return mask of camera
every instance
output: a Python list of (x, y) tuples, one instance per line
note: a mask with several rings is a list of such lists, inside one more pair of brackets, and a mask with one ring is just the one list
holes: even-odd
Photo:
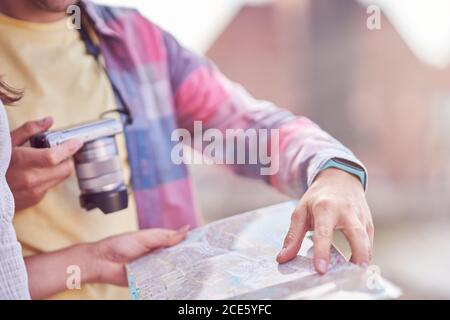
[(81, 192), (80, 197), (80, 204), (83, 209), (90, 210), (96, 208), (100, 209), (104, 214), (115, 212), (127, 208), (128, 204), (128, 191), (123, 178), (117, 145), (115, 136), (123, 132), (123, 127), (119, 120), (111, 118), (80, 124), (73, 127), (64, 129), (57, 131), (49, 131), (33, 136), (30, 140), (30, 145), (35, 148), (51, 148), (71, 139), (78, 139), (82, 141), (83, 145), (81, 149), (74, 155), (74, 160), (78, 184)]

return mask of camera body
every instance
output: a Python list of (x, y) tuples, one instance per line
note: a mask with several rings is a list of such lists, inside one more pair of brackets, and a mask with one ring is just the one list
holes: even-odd
[(127, 208), (128, 204), (128, 191), (123, 176), (115, 135), (122, 133), (123, 129), (121, 122), (116, 119), (104, 119), (96, 121), (80, 124), (76, 126), (62, 130), (45, 132), (34, 136), (30, 139), (31, 146), (35, 148), (51, 148), (71, 139), (78, 139), (82, 141), (83, 146), (74, 156), (74, 160), (78, 184), (81, 192), (80, 197), (80, 203), (81, 207), (87, 210), (98, 208), (105, 214), (121, 210)]

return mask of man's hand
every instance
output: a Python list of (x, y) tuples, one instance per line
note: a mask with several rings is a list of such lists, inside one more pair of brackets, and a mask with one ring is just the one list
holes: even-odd
[(163, 247), (174, 246), (184, 239), (190, 226), (186, 226), (178, 230), (154, 229), (149, 229), (136, 232), (132, 232), (121, 235), (111, 237), (92, 244), (92, 258), (89, 262), (91, 269), (94, 273), (91, 277), (90, 282), (108, 283), (123, 286), (127, 286), (127, 279), (124, 264), (136, 259), (153, 250)]
[(370, 211), (361, 182), (355, 177), (350, 174), (335, 168), (330, 168), (321, 172), (308, 190), (301, 199), (291, 218), (291, 224), (282, 249), (277, 258), (278, 263), (287, 262), (296, 256), (301, 246), (303, 238), (308, 230), (314, 230), (314, 267), (321, 274), (327, 273), (333, 229), (341, 229), (350, 244), (352, 253), (351, 262), (361, 265), (367, 265), (372, 257), (372, 252), (374, 229)]
[(52, 117), (48, 117), (41, 120), (28, 122), (16, 129), (11, 133), (12, 145), (12, 153), (10, 165), (6, 175), (7, 181), (13, 194), (16, 205), (16, 211), (22, 210), (37, 204), (43, 197), (49, 189), (58, 184), (70, 176), (73, 171), (73, 162), (71, 158), (80, 148), (83, 144), (78, 140), (72, 140), (53, 148), (39, 149), (23, 146), (33, 135), (47, 131), (52, 126), (53, 122)]

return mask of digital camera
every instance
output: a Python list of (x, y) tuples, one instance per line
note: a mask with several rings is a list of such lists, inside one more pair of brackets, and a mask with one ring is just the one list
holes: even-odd
[(51, 148), (71, 139), (78, 139), (82, 141), (83, 145), (81, 149), (74, 155), (74, 161), (78, 183), (81, 191), (80, 198), (80, 204), (83, 209), (90, 210), (96, 208), (100, 209), (104, 214), (115, 212), (127, 208), (128, 204), (128, 192), (126, 184), (124, 182), (115, 135), (122, 133), (123, 129), (121, 122), (115, 119), (104, 119), (96, 121), (80, 124), (73, 127), (57, 131), (49, 131), (33, 136), (30, 141), (31, 146), (35, 148)]

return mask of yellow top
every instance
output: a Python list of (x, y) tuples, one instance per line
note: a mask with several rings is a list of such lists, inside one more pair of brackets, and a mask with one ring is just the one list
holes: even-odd
[[(54, 118), (55, 128), (65, 127), (88, 121), (97, 119), (103, 111), (113, 109), (115, 104), (113, 91), (105, 73), (94, 58), (86, 53), (85, 45), (80, 38), (77, 30), (69, 29), (65, 19), (53, 23), (41, 24), (21, 21), (0, 14), (0, 74), (4, 76), (4, 80), (13, 87), (25, 89), (25, 97), (14, 107), (7, 108), (11, 130), (29, 120), (34, 120), (50, 115)], [(49, 191), (39, 204), (31, 208), (16, 213), (14, 224), (25, 255), (37, 254), (62, 248), (78, 243), (96, 241), (109, 236), (137, 229), (137, 216), (132, 194), (130, 189), (129, 208), (123, 211), (105, 215), (97, 209), (87, 212), (80, 207), (78, 197), (80, 193), (75, 175)], [(83, 286), (80, 290), (69, 290), (51, 298), (88, 299), (129, 299), (128, 289), (108, 285), (96, 284)], [(123, 135), (120, 135), (118, 141), (126, 182), (129, 182), (130, 173)]]

